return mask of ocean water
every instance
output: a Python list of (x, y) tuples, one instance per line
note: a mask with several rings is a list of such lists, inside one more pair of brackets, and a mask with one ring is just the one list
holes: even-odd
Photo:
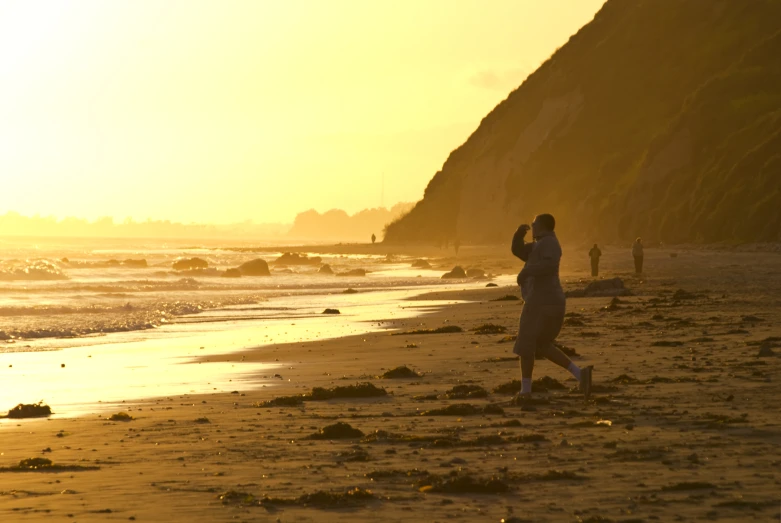
[[(248, 245), (150, 240), (33, 240), (0, 238), (0, 408), (1, 412), (19, 403), (47, 402), (58, 417), (100, 413), (141, 399), (273, 386), (277, 367), (285, 367), (284, 357), (261, 364), (225, 360), (224, 355), (255, 347), (336, 337), (388, 328), (384, 320), (415, 316), (443, 303), (404, 301), (409, 297), (435, 288), (485, 286), (485, 282), (447, 282), (440, 279), (444, 271), (411, 269), (410, 259), (370, 255), (331, 255), (312, 251), (309, 256), (321, 256), (322, 263), (283, 266), (272, 263), (285, 251), (256, 253), (246, 251)], [(223, 271), (258, 257), (270, 262), (271, 276), (222, 278)], [(196, 257), (206, 260), (210, 266), (204, 271), (173, 271), (172, 264), (178, 259)], [(368, 271), (367, 276), (337, 276), (318, 273), (323, 262), (339, 273), (359, 268)], [(324, 308), (338, 308), (342, 315), (322, 315)], [(359, 292), (344, 294), (349, 287)], [(192, 363), (207, 358), (209, 363)]]

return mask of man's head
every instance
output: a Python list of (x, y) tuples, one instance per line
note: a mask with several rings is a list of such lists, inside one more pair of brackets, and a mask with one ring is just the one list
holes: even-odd
[(598, 248), (597, 244), (595, 243), (593, 246), (593, 248)]
[(642, 239), (639, 237), (637, 238), (636, 239), (636, 243), (640, 244), (642, 243)]
[(555, 221), (554, 217), (550, 214), (540, 214), (535, 217), (532, 223), (532, 233), (533, 237), (537, 237), (544, 233), (548, 232), (552, 232), (555, 228)]

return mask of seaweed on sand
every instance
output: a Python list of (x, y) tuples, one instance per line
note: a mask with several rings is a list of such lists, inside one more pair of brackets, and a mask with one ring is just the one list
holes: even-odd
[(618, 376), (607, 381), (614, 383), (623, 384), (623, 385), (640, 383), (640, 380), (626, 374), (622, 374)]
[(514, 379), (509, 382), (504, 383), (497, 386), (493, 388), (493, 392), (499, 394), (515, 394), (521, 391), (521, 380)]
[(434, 329), (420, 329), (408, 331), (392, 333), (392, 336), (406, 335), (429, 334), (457, 333), (463, 332), (463, 328), (453, 325), (445, 326)]
[(379, 377), (382, 379), (397, 379), (420, 378), (420, 374), (419, 374), (406, 366), (400, 366), (386, 372)]
[(484, 388), (477, 385), (469, 384), (461, 384), (463, 385), (458, 385), (445, 392), (445, 396), (449, 399), (484, 398), (488, 396), (488, 392)]
[(256, 498), (251, 494), (233, 490), (229, 490), (218, 496), (223, 505), (234, 504), (240, 504), (253, 505), (257, 504)]
[(0, 416), (0, 418), (4, 417), (14, 419), (34, 418), (39, 417), (45, 417), (52, 414), (51, 408), (42, 401), (34, 404), (19, 404), (15, 407), (9, 410), (7, 416)]
[(487, 323), (472, 329), (471, 330), (477, 334), (501, 334), (506, 332), (506, 327), (499, 325)]
[(0, 467), (0, 472), (71, 472), (78, 471), (99, 470), (101, 467), (93, 466), (69, 465), (63, 465), (55, 464), (50, 460), (46, 458), (28, 458), (20, 461), (17, 466), (5, 467)]
[[(566, 390), (565, 386), (557, 380), (547, 376), (534, 380), (532, 390), (535, 392), (548, 392), (554, 390)], [(520, 392), (521, 388), (521, 380), (514, 379), (509, 382), (496, 386), (493, 390), (494, 393), (503, 394), (515, 394)]]
[(324, 427), (317, 432), (307, 437), (306, 439), (353, 439), (363, 437), (364, 433), (358, 429), (356, 429), (347, 423), (341, 422), (336, 423)]
[(354, 447), (348, 450), (337, 452), (335, 455), (337, 462), (364, 462), (369, 461), (370, 457), (367, 451), (361, 447), (356, 444)]
[(540, 482), (551, 481), (582, 481), (588, 479), (586, 476), (583, 476), (571, 471), (553, 470), (548, 470), (547, 472), (539, 474), (531, 474), (523, 475), (517, 478), (527, 482), (536, 481)]
[(133, 420), (136, 419), (126, 412), (119, 412), (114, 414), (107, 418), (106, 419), (110, 421), (117, 421), (128, 422)]
[(539, 392), (546, 392), (554, 390), (565, 390), (566, 388), (562, 383), (555, 379), (548, 376), (544, 376), (540, 378), (533, 381), (533, 385), (532, 390)]
[(329, 389), (320, 387), (314, 387), (310, 393), (298, 395), (277, 397), (271, 400), (255, 403), (254, 406), (262, 408), (279, 407), (300, 406), (306, 401), (321, 401), (342, 398), (361, 398), (386, 396), (387, 392), (384, 388), (376, 386), (369, 382), (365, 382), (354, 385), (342, 386), (334, 387)]
[(292, 499), (288, 498), (275, 498), (265, 497), (259, 501), (261, 505), (293, 505), (310, 506), (318, 508), (339, 508), (360, 505), (379, 499), (370, 490), (357, 487), (343, 492), (332, 492), (320, 490), (309, 494), (304, 494), (297, 498)]
[(776, 502), (772, 500), (768, 501), (749, 501), (741, 499), (737, 499), (716, 503), (713, 507), (724, 508), (731, 508), (745, 510), (759, 511), (768, 508), (776, 507)]
[(420, 486), (419, 490), (423, 492), (437, 492), (453, 494), (500, 494), (509, 491), (509, 486), (505, 482), (495, 477), (485, 478), (479, 478), (468, 474), (445, 477), (435, 475), (431, 475), (418, 482)]
[[(385, 442), (392, 443), (397, 442), (421, 444), (427, 444), (435, 446), (453, 446), (460, 441), (456, 438), (439, 436), (420, 436), (404, 434), (398, 434), (379, 429), (367, 435), (362, 439), (362, 443), (372, 443)], [(449, 445), (442, 444), (446, 441), (450, 443)]]
[(496, 299), (490, 300), (495, 302), (498, 301), (518, 301), (521, 299), (517, 296), (508, 294), (502, 297)]
[(263, 408), (278, 407), (290, 407), (303, 405), (305, 395), (295, 395), (293, 396), (283, 396), (271, 399), (266, 401), (255, 403), (254, 406)]
[(479, 414), (504, 414), (504, 410), (500, 406), (489, 404), (482, 408), (468, 403), (463, 403), (461, 404), (455, 404), (442, 408), (429, 410), (421, 413), (421, 415), (432, 416), (465, 416)]
[(661, 487), (661, 490), (666, 492), (685, 491), (693, 490), (712, 489), (717, 489), (718, 487), (712, 483), (702, 482), (682, 482), (670, 485)]
[(423, 470), (417, 469), (403, 470), (397, 469), (377, 470), (366, 473), (365, 477), (374, 480), (387, 478), (404, 477), (409, 477), (430, 476), (427, 470)]
[(320, 508), (340, 508), (363, 504), (378, 499), (370, 490), (362, 489), (358, 487), (342, 492), (318, 491), (302, 495), (297, 498), (278, 498), (264, 497), (260, 499), (249, 493), (232, 490), (227, 491), (217, 496), (224, 505), (237, 504), (248, 506), (294, 505), (309, 506)]
[(315, 401), (326, 400), (337, 398), (358, 398), (386, 396), (387, 392), (384, 388), (378, 387), (369, 382), (365, 382), (354, 385), (339, 386), (328, 389), (320, 387), (314, 387), (309, 395), (304, 397), (305, 400), (311, 400)]
[(674, 340), (676, 341), (666, 340), (659, 340), (661, 341), (656, 341), (651, 344), (652, 347), (676, 347), (683, 346), (685, 342)]

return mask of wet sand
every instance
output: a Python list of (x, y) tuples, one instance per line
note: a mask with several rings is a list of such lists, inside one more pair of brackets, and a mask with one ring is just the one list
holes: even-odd
[[(41, 457), (67, 467), (60, 471), (0, 471), (0, 517), (5, 521), (69, 520), (204, 521), (506, 521), (774, 521), (781, 511), (779, 375), (781, 356), (758, 357), (759, 352), (781, 354), (781, 257), (770, 253), (677, 252), (648, 250), (644, 279), (626, 272), (631, 264), (624, 252), (604, 249), (604, 276), (620, 276), (633, 294), (612, 302), (610, 297), (571, 298), (560, 342), (580, 354), (574, 361), (595, 366), (595, 395), (585, 402), (566, 372), (543, 360), (536, 363), (535, 378), (547, 378), (548, 392), (537, 390), (533, 404), (514, 405), (505, 385), (520, 376), (511, 352), (521, 301), (491, 301), (517, 291), (513, 286), (433, 293), (408, 302), (425, 306), (427, 299), (474, 300), (389, 324), (391, 331), (315, 342), (268, 346), (224, 357), (228, 361), (280, 362), (273, 385), (252, 392), (164, 397), (126, 408), (133, 421), (107, 421), (104, 416), (0, 424), (0, 467), (12, 467), (24, 458)], [(263, 407), (263, 401), (365, 382), (386, 389), (381, 397), (316, 400), (317, 393), (299, 405)], [(587, 261), (574, 270), (577, 253), (568, 254), (567, 290), (585, 286)], [(364, 433), (343, 439), (311, 437), (341, 421)], [(381, 374), (402, 364), (421, 374), (420, 378), (380, 379)], [(394, 333), (458, 325), (463, 333), (390, 335)], [(471, 330), (487, 323), (506, 328), (506, 333), (479, 334)], [(484, 263), (501, 265), (503, 253)], [(472, 397), (451, 397), (461, 389)]]

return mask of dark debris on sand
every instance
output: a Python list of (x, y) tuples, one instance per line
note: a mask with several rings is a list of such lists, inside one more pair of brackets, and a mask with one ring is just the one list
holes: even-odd
[(468, 384), (461, 384), (463, 385), (458, 385), (445, 392), (445, 397), (448, 399), (484, 398), (488, 396), (488, 392), (482, 387), (478, 385)]
[(490, 301), (498, 302), (499, 301), (520, 301), (520, 297), (513, 295), (505, 295), (505, 296), (491, 300)]
[(455, 404), (442, 408), (434, 409), (420, 413), (421, 415), (432, 416), (466, 416), (480, 414), (504, 414), (504, 410), (500, 406), (488, 404), (484, 407), (480, 407), (467, 403), (460, 404)]
[(275, 398), (271, 400), (260, 402), (255, 404), (256, 407), (266, 408), (277, 407), (295, 407), (303, 405), (305, 397), (305, 395), (295, 395), (293, 396), (283, 396)]
[(525, 483), (530, 482), (568, 481), (583, 481), (588, 479), (587, 476), (580, 475), (572, 471), (552, 470), (548, 470), (547, 472), (535, 474), (530, 474), (514, 475), (510, 477), (514, 480), (521, 481)]
[(484, 478), (479, 478), (468, 474), (445, 477), (432, 475), (419, 481), (420, 490), (424, 492), (430, 491), (435, 492), (453, 494), (501, 494), (509, 491), (509, 485), (502, 480), (496, 477)]
[(661, 490), (665, 492), (684, 491), (696, 490), (711, 489), (717, 489), (718, 487), (712, 483), (704, 482), (682, 482), (670, 485), (661, 487)]
[(294, 499), (282, 498), (272, 498), (266, 497), (260, 500), (260, 505), (292, 505), (309, 506), (322, 509), (335, 508), (341, 508), (359, 505), (363, 505), (369, 502), (379, 500), (371, 491), (357, 487), (343, 492), (332, 492), (320, 490), (312, 493), (306, 494)]
[(357, 487), (343, 492), (318, 491), (302, 495), (297, 498), (280, 498), (264, 497), (260, 499), (249, 493), (231, 490), (217, 496), (224, 505), (267, 506), (281, 505), (288, 506), (296, 505), (307, 506), (324, 509), (333, 508), (341, 508), (364, 504), (378, 499), (371, 491)]
[(684, 345), (683, 341), (660, 340), (651, 343), (651, 347), (679, 347)]
[(19, 404), (15, 407), (9, 410), (7, 415), (3, 417), (14, 419), (35, 418), (48, 416), (52, 414), (51, 408), (47, 405), (45, 405), (42, 401), (35, 404)]
[(367, 451), (361, 447), (356, 444), (353, 448), (346, 450), (338, 452), (335, 455), (337, 462), (364, 462), (369, 461), (370, 457)]
[(126, 412), (119, 412), (112, 415), (106, 419), (110, 421), (115, 421), (128, 422), (134, 420), (135, 418)]
[(449, 326), (445, 326), (434, 329), (421, 329), (402, 332), (398, 332), (390, 334), (393, 336), (406, 335), (429, 334), (457, 333), (463, 332), (463, 328), (456, 326), (453, 325)]
[(407, 478), (423, 476), (429, 476), (428, 472), (424, 470), (421, 470), (417, 469), (404, 470), (396, 469), (378, 470), (372, 471), (364, 475), (369, 479), (374, 480), (402, 477), (403, 478)]
[(501, 334), (506, 332), (506, 327), (499, 325), (487, 323), (474, 328), (470, 330), (480, 335), (491, 334)]
[(355, 439), (363, 437), (364, 433), (358, 429), (354, 428), (346, 422), (338, 422), (337, 423), (330, 425), (324, 427), (317, 432), (307, 437), (306, 439), (324, 440), (339, 439)]
[(386, 396), (387, 392), (384, 388), (376, 386), (369, 382), (365, 382), (354, 385), (340, 386), (330, 388), (314, 387), (310, 393), (298, 395), (278, 397), (270, 400), (261, 402), (254, 404), (255, 407), (265, 408), (276, 407), (290, 407), (301, 406), (306, 401), (322, 401), (334, 399), (369, 398)]
[(364, 382), (355, 385), (341, 386), (330, 388), (314, 387), (309, 395), (303, 398), (307, 400), (320, 401), (341, 398), (361, 398), (387, 396), (387, 392), (384, 388), (376, 386), (369, 382)]
[(393, 433), (383, 430), (376, 430), (363, 438), (361, 443), (407, 443), (422, 448), (446, 448), (477, 447), (512, 444), (519, 444), (540, 443), (550, 441), (543, 435), (534, 433), (515, 435), (509, 435), (491, 434), (479, 436), (473, 439), (461, 439), (454, 435), (443, 435), (423, 436)]
[(82, 471), (99, 470), (101, 467), (93, 466), (69, 465), (63, 465), (55, 464), (50, 460), (46, 458), (28, 458), (20, 461), (17, 466), (5, 467), (0, 467), (0, 472), (71, 472)]
[(393, 369), (387, 371), (380, 376), (381, 379), (404, 379), (419, 378), (422, 376), (406, 366), (400, 366)]
[(618, 376), (607, 381), (614, 383), (626, 385), (631, 384), (636, 384), (640, 383), (640, 380), (626, 374), (622, 374)]
[[(532, 391), (537, 392), (548, 392), (554, 390), (566, 390), (567, 387), (557, 380), (548, 376), (544, 376), (533, 381)], [(503, 394), (516, 394), (520, 392), (521, 388), (521, 380), (514, 379), (509, 382), (496, 386), (493, 390), (494, 393)]]

